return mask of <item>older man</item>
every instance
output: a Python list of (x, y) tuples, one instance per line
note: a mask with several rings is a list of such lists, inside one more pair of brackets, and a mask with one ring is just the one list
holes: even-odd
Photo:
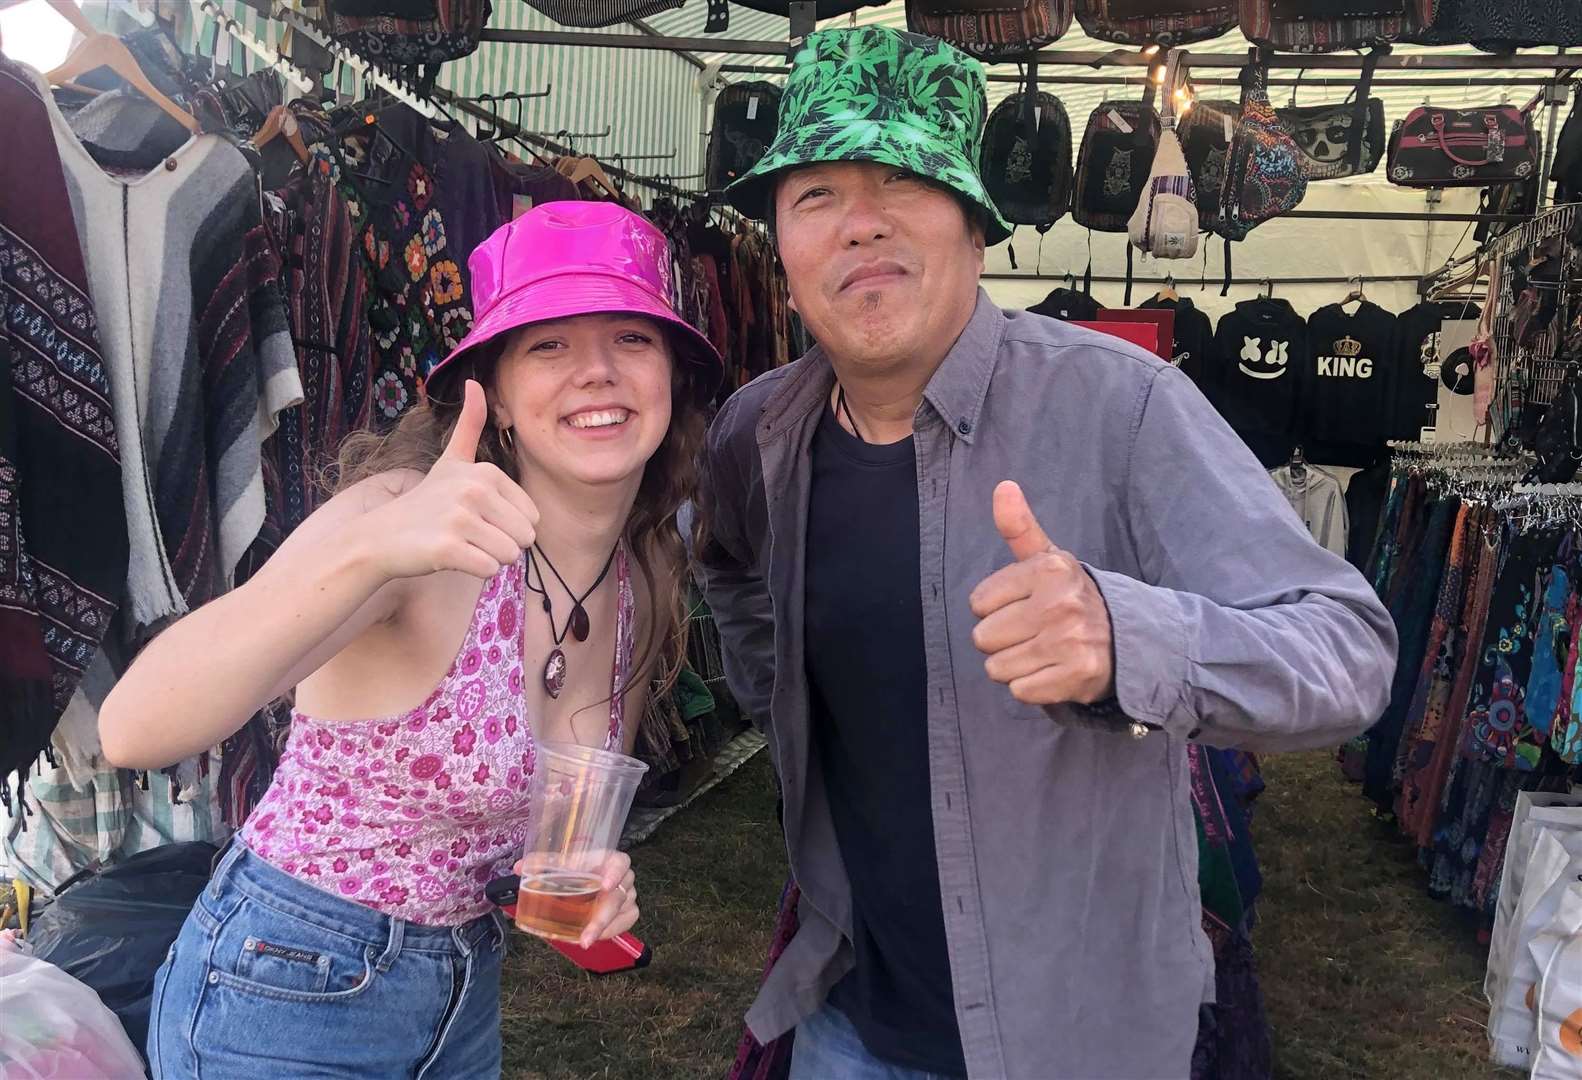
[(1037, 316), (1000, 311), (978, 288), (985, 248), (1008, 234), (976, 171), (985, 107), (982, 68), (946, 44), (870, 27), (809, 36), (788, 79), (776, 143), (729, 195), (743, 212), (771, 219), (795, 307), (819, 345), (800, 361), (769, 373), (730, 399), (708, 437), (703, 570), (734, 690), (767, 731), (783, 791), (787, 850), (801, 892), (800, 929), (766, 982), (748, 1022), (763, 1041), (796, 1027), (793, 1077), (822, 1080), (948, 1076), (1036, 1078), (1186, 1078), (1202, 1002), (1213, 994), (1212, 953), (1201, 930), (1186, 741), (1277, 750), (1334, 745), (1362, 729), (1383, 709), (1393, 668), (1395, 631), (1364, 579), (1313, 542), (1258, 463), (1183, 375), (1124, 343)]

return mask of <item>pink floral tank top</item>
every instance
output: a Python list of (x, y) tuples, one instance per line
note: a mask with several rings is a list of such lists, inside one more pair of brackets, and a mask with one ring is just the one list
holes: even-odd
[[(428, 925), (461, 925), (489, 911), (484, 888), (493, 877), (509, 874), (525, 839), (528, 790), (536, 759), (535, 740), (525, 714), (523, 623), (525, 556), (485, 583), (463, 644), (443, 679), (421, 706), (401, 715), (364, 721), (324, 722), (294, 711), (291, 733), (270, 787), (243, 827), (241, 836), (251, 850), (284, 872), (333, 894), (408, 921)], [(605, 749), (621, 750), (624, 716), (624, 685), (632, 660), (634, 600), (625, 546), (617, 554), (617, 623), (611, 709)]]

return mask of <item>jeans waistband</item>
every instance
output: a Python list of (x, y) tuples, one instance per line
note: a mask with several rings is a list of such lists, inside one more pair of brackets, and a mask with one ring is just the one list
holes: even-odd
[(220, 858), (204, 894), (212, 901), (219, 901), (227, 890), (235, 890), (258, 903), (307, 922), (361, 941), (382, 951), (380, 966), (385, 968), (402, 950), (467, 956), (484, 946), (498, 950), (505, 940), (502, 916), (495, 911), (458, 926), (424, 925), (396, 918), (322, 890), (281, 870), (247, 848), (238, 835)]

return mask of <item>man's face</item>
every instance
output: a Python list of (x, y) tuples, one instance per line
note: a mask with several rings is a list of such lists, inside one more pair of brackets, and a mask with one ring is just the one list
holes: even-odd
[(836, 162), (805, 167), (789, 173), (777, 183), (775, 228), (780, 257), (786, 269), (792, 302), (816, 340), (839, 362), (887, 369), (952, 345), (976, 303), (978, 281), (984, 267), (984, 234), (949, 191), (898, 167), (869, 162)]

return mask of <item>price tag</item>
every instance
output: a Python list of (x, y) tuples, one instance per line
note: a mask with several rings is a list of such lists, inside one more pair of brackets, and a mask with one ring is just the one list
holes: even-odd
[(749, 99), (746, 117), (747, 121), (753, 121), (757, 119), (759, 100), (758, 95), (752, 95)]
[(1133, 133), (1133, 128), (1129, 123), (1120, 113), (1113, 109), (1108, 112), (1109, 118), (1116, 128), (1127, 134)]

